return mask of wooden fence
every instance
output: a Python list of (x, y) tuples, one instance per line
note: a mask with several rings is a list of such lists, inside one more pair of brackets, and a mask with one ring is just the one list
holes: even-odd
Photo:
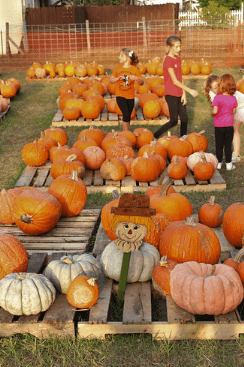
[(165, 4), (163, 5), (140, 6), (132, 5), (108, 6), (96, 6), (74, 7), (73, 6), (53, 7), (29, 8), (27, 14), (27, 25), (30, 26), (38, 25), (69, 24), (85, 23), (85, 20), (89, 20), (90, 23), (111, 23), (134, 22), (140, 21), (144, 17), (146, 21), (163, 20), (174, 20), (178, 18), (179, 4)]

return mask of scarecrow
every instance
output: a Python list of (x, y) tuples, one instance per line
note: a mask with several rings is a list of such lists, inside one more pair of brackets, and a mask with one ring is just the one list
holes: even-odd
[[(153, 268), (159, 260), (160, 256), (158, 250), (153, 246), (143, 241), (148, 231), (153, 230), (153, 222), (151, 218), (156, 213), (156, 209), (150, 207), (150, 198), (146, 195), (139, 195), (126, 193), (121, 196), (119, 202), (118, 207), (112, 207), (111, 211), (114, 215), (110, 228), (115, 232), (117, 239), (108, 244), (103, 253), (101, 259), (102, 264), (105, 275), (119, 281), (118, 294), (118, 299), (123, 302), (126, 282), (145, 281), (151, 279), (151, 273)], [(130, 272), (128, 280), (128, 272)], [(129, 268), (130, 262), (132, 262)]]

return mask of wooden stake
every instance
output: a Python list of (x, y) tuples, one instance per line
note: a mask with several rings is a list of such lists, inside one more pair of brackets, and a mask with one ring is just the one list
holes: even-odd
[(122, 263), (121, 270), (120, 278), (118, 288), (118, 295), (117, 297), (119, 301), (124, 301), (125, 290), (126, 286), (128, 270), (129, 269), (129, 265), (131, 254), (131, 252), (124, 252), (123, 257)]

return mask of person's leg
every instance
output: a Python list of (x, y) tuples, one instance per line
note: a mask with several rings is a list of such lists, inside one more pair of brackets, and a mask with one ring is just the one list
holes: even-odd
[(128, 131), (129, 130), (130, 122), (130, 117), (133, 109), (134, 103), (134, 99), (130, 99), (128, 100), (123, 97), (116, 97), (116, 100), (119, 107), (122, 112), (123, 116), (123, 129), (124, 131)]
[(187, 116), (186, 104), (184, 106), (180, 100), (179, 107), (179, 115), (181, 123), (180, 130), (180, 136), (183, 136), (187, 134), (188, 114)]
[(242, 122), (235, 119), (234, 118), (233, 125), (234, 123), (234, 128), (233, 145), (233, 150), (234, 152), (237, 157), (240, 156), (241, 139), (240, 135), (239, 130), (241, 123)]
[(223, 157), (223, 151), (224, 141), (223, 128), (219, 127), (215, 127), (215, 138), (216, 156), (217, 158), (219, 163), (222, 163)]
[(226, 163), (231, 163), (232, 159), (232, 142), (233, 140), (234, 130), (233, 126), (229, 126), (222, 129), (225, 129), (224, 139), (225, 153), (225, 159)]
[(171, 95), (166, 95), (165, 98), (168, 105), (170, 116), (170, 121), (163, 125), (154, 133), (154, 137), (157, 138), (158, 138), (166, 131), (174, 126), (176, 126), (178, 122), (179, 108), (179, 103), (180, 97), (170, 96)]

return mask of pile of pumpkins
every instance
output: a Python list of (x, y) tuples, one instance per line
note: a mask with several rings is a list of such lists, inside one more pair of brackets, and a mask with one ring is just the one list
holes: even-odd
[[(198, 213), (199, 222), (195, 222), (190, 202), (181, 194), (170, 191), (171, 187), (167, 184), (161, 194), (154, 194), (150, 196), (150, 207), (156, 208), (156, 213), (152, 218), (154, 225), (153, 229), (144, 237), (144, 242), (148, 243), (158, 250), (158, 260), (155, 265), (155, 254), (151, 255), (151, 260), (146, 259), (148, 269), (146, 274), (151, 274), (154, 291), (162, 296), (171, 295), (178, 306), (193, 314), (205, 314), (214, 315), (225, 314), (234, 310), (243, 301), (244, 263), (240, 261), (244, 253), (243, 247), (234, 258), (226, 259), (223, 264), (219, 263), (221, 248), (219, 240), (213, 229), (222, 225), (224, 235), (231, 244), (239, 248), (244, 246), (244, 203), (239, 202), (231, 205), (225, 210), (219, 204), (214, 202), (214, 197), (200, 207)], [(102, 208), (101, 221), (105, 232), (111, 241), (116, 240), (116, 235), (110, 227), (115, 215), (111, 213), (111, 207), (119, 206), (119, 198), (117, 197)], [(113, 262), (109, 260), (110, 245), (107, 245), (102, 255), (106, 275), (116, 280), (119, 275), (119, 266), (113, 266)], [(138, 269), (134, 273), (141, 275), (139, 269), (143, 269), (144, 276), (146, 272), (138, 263)], [(133, 281), (142, 281), (138, 278)], [(138, 253), (138, 262), (140, 257)]]
[(20, 83), (17, 79), (13, 78), (8, 78), (8, 79), (4, 81), (5, 80), (0, 79), (0, 113), (2, 113), (6, 111), (8, 107), (9, 103), (9, 99), (13, 98), (16, 94), (20, 92), (21, 88), (21, 84)]
[[(99, 80), (96, 78), (86, 78), (82, 80), (76, 77), (69, 77), (59, 89), (59, 96), (57, 100), (58, 107), (62, 110), (65, 120), (77, 120), (81, 115), (86, 119), (96, 119), (105, 108), (105, 103), (108, 112), (117, 114), (122, 117), (122, 113), (118, 105), (114, 96), (115, 93), (116, 83), (110, 83), (110, 75), (104, 75)], [(131, 119), (134, 119), (136, 115), (136, 110), (139, 106), (142, 110), (144, 115), (147, 119), (153, 119), (163, 115), (169, 117), (169, 112), (167, 103), (164, 96), (165, 93), (164, 80), (156, 75), (151, 77), (143, 77), (144, 81), (143, 85), (140, 85), (135, 81), (135, 89), (136, 93), (135, 102), (135, 106), (132, 112)], [(106, 103), (104, 97), (108, 92), (111, 97)]]
[(105, 75), (105, 70), (104, 66), (94, 61), (90, 63), (84, 63), (76, 62), (70, 61), (72, 62), (61, 62), (56, 64), (51, 62), (46, 62), (44, 65), (39, 62), (34, 62), (27, 71), (27, 78), (43, 78), (47, 76), (51, 78), (55, 78), (56, 76), (61, 77), (70, 77), (75, 76), (80, 77), (101, 75)]
[[(152, 131), (146, 128), (137, 128), (133, 131), (111, 131), (105, 135), (102, 129), (91, 127), (83, 130), (78, 134), (77, 139), (71, 147), (67, 146), (68, 140), (68, 135), (64, 129), (52, 127), (45, 130), (41, 137), (33, 142), (26, 144), (22, 150), (22, 159), (29, 166), (40, 166), (45, 164), (49, 158), (52, 163), (50, 173), (54, 179), (63, 174), (71, 174), (73, 170), (77, 171), (77, 176), (81, 179), (84, 174), (86, 169), (95, 170), (100, 170), (101, 177), (106, 180), (120, 181), (127, 175), (131, 175), (134, 180), (140, 182), (151, 182), (156, 180), (166, 168), (169, 177), (174, 180), (181, 180), (186, 176), (189, 168), (197, 179), (204, 181), (211, 179), (214, 173), (218, 163), (217, 158), (211, 153), (206, 152), (208, 145), (207, 138), (203, 135), (203, 131), (199, 133), (190, 133), (185, 139), (175, 136), (167, 135), (155, 140)], [(167, 167), (167, 159), (171, 160)], [(135, 149), (138, 151), (136, 156)]]
[[(199, 62), (192, 60), (188, 61), (182, 60), (181, 67), (182, 65), (182, 75), (187, 75), (191, 73), (193, 75), (199, 75), (197, 74), (207, 75), (211, 74), (212, 68), (212, 67), (211, 63), (203, 59)], [(163, 68), (163, 61), (164, 60), (159, 57), (154, 57), (154, 58), (150, 60), (149, 59), (147, 63), (139, 63), (138, 67), (141, 73), (141, 74), (145, 74), (162, 76), (164, 75)]]
[(13, 315), (34, 315), (47, 310), (55, 300), (56, 296), (56, 290), (67, 295), (68, 302), (75, 308), (89, 308), (97, 301), (99, 294), (99, 289), (96, 280), (100, 277), (101, 269), (99, 262), (90, 254), (70, 255), (61, 257), (59, 260), (50, 261), (44, 270), (43, 274), (27, 273), (28, 263), (28, 255), (24, 246), (17, 238), (9, 234), (0, 234), (0, 250), (1, 254), (0, 265), (0, 306)]

